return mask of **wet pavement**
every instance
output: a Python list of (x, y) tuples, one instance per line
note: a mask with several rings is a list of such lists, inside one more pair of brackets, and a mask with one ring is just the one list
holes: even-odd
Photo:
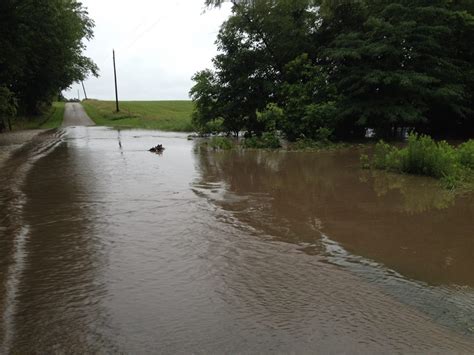
[[(70, 127), (53, 133), (13, 156), (0, 172), (0, 353), (320, 353), (472, 353), (474, 349), (474, 244), (472, 224), (474, 196), (457, 197), (438, 187), (434, 180), (416, 177), (397, 176), (359, 170), (358, 151), (310, 153), (249, 151), (216, 152), (199, 149), (199, 142), (186, 141), (186, 135), (142, 130), (117, 130), (99, 127)], [(160, 143), (167, 149), (159, 156), (146, 150)]]
[(80, 103), (66, 103), (65, 108), (64, 119), (61, 127), (84, 126), (91, 126), (96, 125), (87, 114), (84, 109)]

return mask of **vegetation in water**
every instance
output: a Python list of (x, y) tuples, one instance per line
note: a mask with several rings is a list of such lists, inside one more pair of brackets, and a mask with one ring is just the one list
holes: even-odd
[(86, 100), (82, 103), (87, 113), (96, 124), (105, 126), (153, 129), (168, 131), (190, 132), (194, 130), (191, 123), (191, 116), (194, 106), (191, 101), (126, 101), (120, 102), (120, 112), (115, 112), (115, 101)]
[(209, 147), (215, 150), (229, 150), (233, 148), (234, 148), (235, 144), (234, 143), (230, 138), (217, 136), (218, 137), (213, 137), (208, 141), (205, 142), (208, 146)]
[[(269, 1), (232, 1), (232, 15), (221, 27), (217, 41), (220, 52), (213, 60), (214, 67), (199, 72), (193, 77), (195, 84), (189, 93), (196, 104), (192, 122), (199, 128), (217, 122), (222, 132), (237, 134), (244, 131), (253, 136), (278, 130), (290, 141), (301, 140), (303, 146), (312, 141), (319, 141), (318, 130), (327, 129), (335, 139), (361, 138), (369, 127), (380, 137), (391, 136), (401, 127), (410, 127), (418, 132), (437, 136), (472, 136), (474, 132), (474, 87), (472, 79), (474, 75), (474, 6), (472, 1), (391, 1), (273, 0)], [(211, 7), (221, 5), (222, 0), (207, 0), (206, 4)]]
[(44, 114), (49, 112), (52, 102), (58, 98), (58, 94), (75, 82), (83, 80), (90, 74), (97, 75), (99, 68), (88, 58), (81, 54), (85, 48), (85, 41), (93, 37), (93, 21), (89, 18), (85, 9), (81, 3), (75, 0), (62, 1), (58, 0), (1, 0), (0, 6), (0, 125), (5, 127), (11, 125), (21, 126), (21, 122), (15, 124), (13, 118), (16, 114), (20, 117), (36, 117), (38, 124), (44, 119)]
[(245, 138), (242, 142), (242, 147), (250, 149), (277, 149), (281, 147), (280, 140), (279, 136), (274, 132), (264, 132), (260, 137), (256, 136), (250, 137)]
[(453, 188), (463, 186), (472, 186), (474, 181), (474, 140), (470, 140), (457, 147), (453, 147), (445, 141), (441, 141), (437, 142), (430, 137), (425, 135), (411, 134), (408, 139), (408, 145), (401, 149), (381, 141), (375, 146), (374, 154), (371, 161), (367, 156), (361, 155), (361, 161), (364, 167), (372, 167), (394, 172), (428, 176), (440, 179), (443, 185), (448, 188)]

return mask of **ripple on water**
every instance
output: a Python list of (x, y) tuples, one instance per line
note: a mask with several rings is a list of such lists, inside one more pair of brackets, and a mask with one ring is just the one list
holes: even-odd
[[(416, 241), (392, 239), (398, 231), (382, 233), (378, 226), (384, 222), (397, 229), (388, 216), (390, 212), (400, 218), (401, 194), (387, 191), (385, 201), (352, 170), (346, 171), (352, 160), (336, 154), (322, 155), (229, 152), (219, 153), (196, 151), (191, 141), (169, 134), (95, 128), (66, 129), (68, 139), (33, 164), (20, 191), (27, 197), (20, 212), (14, 210), (30, 228), (24, 243), (24, 265), (16, 277), (15, 308), (10, 312), (15, 331), (11, 333), (10, 349), (19, 353), (42, 352), (206, 353), (247, 352), (377, 352), (469, 352), (474, 348), (472, 338), (463, 333), (459, 324), (471, 321), (467, 316), (452, 323), (454, 315), (472, 312), (472, 289), (433, 284), (407, 275), (412, 265), (388, 258), (379, 238), (392, 242), (392, 253), (399, 252), (399, 242), (412, 251), (419, 251)], [(159, 143), (168, 148), (162, 156), (150, 155), (146, 149)], [(457, 248), (449, 248), (455, 266), (462, 254)], [(380, 245), (376, 251), (364, 249), (365, 244)], [(0, 276), (8, 270), (8, 264), (0, 264)], [(415, 214), (411, 217), (423, 224), (427, 220)], [(441, 219), (452, 206), (438, 212)], [(368, 223), (368, 208), (375, 223)], [(470, 246), (460, 237), (459, 241), (468, 250)], [(350, 212), (363, 223), (356, 224)], [(345, 237), (348, 230), (352, 231), (351, 239)], [(367, 235), (375, 240), (367, 243)]]

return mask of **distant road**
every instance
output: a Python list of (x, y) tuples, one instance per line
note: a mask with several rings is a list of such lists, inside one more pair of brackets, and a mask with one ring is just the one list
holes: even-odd
[(67, 103), (65, 107), (64, 119), (61, 127), (80, 126), (91, 126), (95, 124), (89, 117), (80, 103)]

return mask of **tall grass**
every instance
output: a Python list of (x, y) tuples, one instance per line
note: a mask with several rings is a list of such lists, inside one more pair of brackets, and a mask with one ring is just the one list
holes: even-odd
[[(373, 157), (370, 165), (375, 168), (402, 173), (430, 176), (441, 180), (446, 187), (453, 188), (465, 184), (471, 184), (473, 179), (474, 165), (474, 140), (471, 140), (457, 147), (453, 147), (445, 141), (436, 142), (431, 137), (423, 135), (411, 134), (408, 139), (408, 143), (406, 147), (400, 149), (381, 141), (376, 145)], [(367, 167), (366, 157), (361, 157)]]
[(13, 130), (38, 129), (49, 129), (56, 128), (60, 127), (63, 121), (65, 106), (65, 102), (54, 102), (49, 109), (39, 116), (33, 117), (17, 117), (12, 120)]

